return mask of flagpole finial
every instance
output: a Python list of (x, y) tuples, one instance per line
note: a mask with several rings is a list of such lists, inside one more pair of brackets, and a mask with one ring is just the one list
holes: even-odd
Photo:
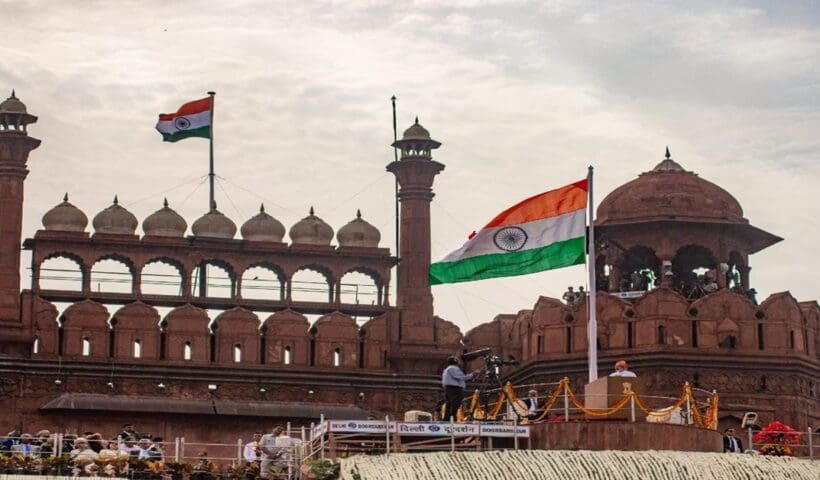
[(670, 160), (671, 156), (668, 146), (666, 146), (665, 158)]
[(395, 102), (397, 98), (394, 94), (392, 97), (391, 95), (391, 101)]

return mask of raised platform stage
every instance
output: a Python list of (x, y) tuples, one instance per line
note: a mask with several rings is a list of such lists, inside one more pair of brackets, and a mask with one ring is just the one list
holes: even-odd
[(723, 452), (722, 433), (713, 430), (683, 425), (638, 422), (606, 421), (573, 421), (565, 423), (538, 423), (530, 426), (530, 440), (532, 449), (547, 450), (616, 450), (629, 451), (652, 450), (665, 450), (711, 452)]

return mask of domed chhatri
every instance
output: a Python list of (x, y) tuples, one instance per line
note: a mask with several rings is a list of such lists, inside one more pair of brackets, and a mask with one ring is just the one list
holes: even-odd
[(664, 220), (693, 221), (704, 221), (737, 224), (749, 224), (743, 217), (742, 207), (734, 197), (722, 188), (685, 169), (678, 163), (673, 160), (667, 147), (666, 157), (651, 170), (642, 174), (637, 178), (621, 186), (605, 197), (598, 207), (596, 224), (618, 224)]
[(322, 245), (330, 245), (334, 232), (332, 228), (320, 218), (314, 215), (314, 210), (311, 206), (309, 215), (292, 226), (289, 233), (292, 241), (295, 244)]
[(14, 89), (10, 96), (0, 104), (0, 114), (9, 113), (25, 114), (27, 111), (25, 104), (18, 99), (15, 94)]
[(237, 231), (237, 228), (234, 222), (218, 211), (215, 202), (211, 211), (196, 220), (192, 226), (193, 235), (200, 237), (206, 237), (226, 239), (232, 239)]
[(163, 208), (153, 213), (144, 219), (142, 228), (146, 236), (175, 237), (183, 237), (187, 228), (187, 223), (183, 217), (169, 207), (168, 200), (164, 199)]
[(112, 205), (103, 210), (96, 215), (92, 222), (95, 233), (108, 234), (134, 235), (136, 229), (139, 223), (136, 217), (126, 209), (118, 204), (118, 199), (115, 195)]
[(47, 212), (42, 218), (42, 222), (46, 230), (51, 231), (79, 232), (83, 232), (88, 223), (87, 217), (83, 212), (68, 201), (68, 194), (66, 193), (62, 202)]
[(269, 214), (265, 213), (264, 204), (261, 204), (259, 213), (244, 223), (241, 228), (241, 235), (244, 240), (264, 242), (281, 242), (286, 232), (283, 224)]
[(341, 247), (356, 247), (377, 248), (380, 240), (380, 233), (378, 229), (366, 221), (361, 218), (361, 211), (357, 209), (357, 217), (339, 230), (337, 234), (337, 239)]
[(432, 150), (439, 148), (441, 143), (431, 138), (429, 131), (419, 124), (418, 117), (416, 117), (415, 123), (405, 130), (401, 139), (395, 141), (392, 146), (401, 149), (401, 156), (403, 160), (430, 160), (432, 157)]
[(419, 123), (418, 117), (416, 117), (413, 125), (412, 125), (403, 132), (402, 140), (429, 140), (431, 139), (429, 131), (421, 125)]

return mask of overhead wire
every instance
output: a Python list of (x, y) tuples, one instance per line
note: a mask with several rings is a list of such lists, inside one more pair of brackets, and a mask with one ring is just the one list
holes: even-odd
[(156, 192), (126, 204), (126, 207), (129, 207), (150, 199), (156, 198), (158, 196), (174, 190), (181, 187), (194, 182), (202, 180), (207, 178), (207, 175), (203, 175), (192, 179), (187, 180), (164, 190)]

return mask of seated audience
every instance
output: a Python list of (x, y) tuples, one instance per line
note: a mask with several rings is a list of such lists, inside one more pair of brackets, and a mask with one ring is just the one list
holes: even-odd
[(136, 455), (138, 459), (155, 460), (161, 459), (161, 455), (152, 444), (151, 440), (147, 438), (143, 438), (138, 441), (137, 449), (137, 455)]
[(139, 452), (139, 448), (137, 444), (137, 438), (131, 436), (124, 438), (120, 446), (120, 450), (126, 454), (133, 459), (137, 458)]
[(40, 447), (32, 443), (32, 436), (27, 433), (23, 433), (20, 437), (18, 444), (11, 446), (11, 455), (20, 455), (26, 457), (40, 457)]
[(70, 453), (71, 460), (78, 464), (86, 464), (97, 460), (99, 457), (98, 453), (91, 449), (87, 440), (87, 439), (80, 437), (74, 441), (74, 448)]
[(112, 461), (118, 459), (128, 459), (128, 454), (120, 450), (118, 442), (115, 440), (110, 440), (105, 447), (99, 453), (99, 460), (104, 461)]

